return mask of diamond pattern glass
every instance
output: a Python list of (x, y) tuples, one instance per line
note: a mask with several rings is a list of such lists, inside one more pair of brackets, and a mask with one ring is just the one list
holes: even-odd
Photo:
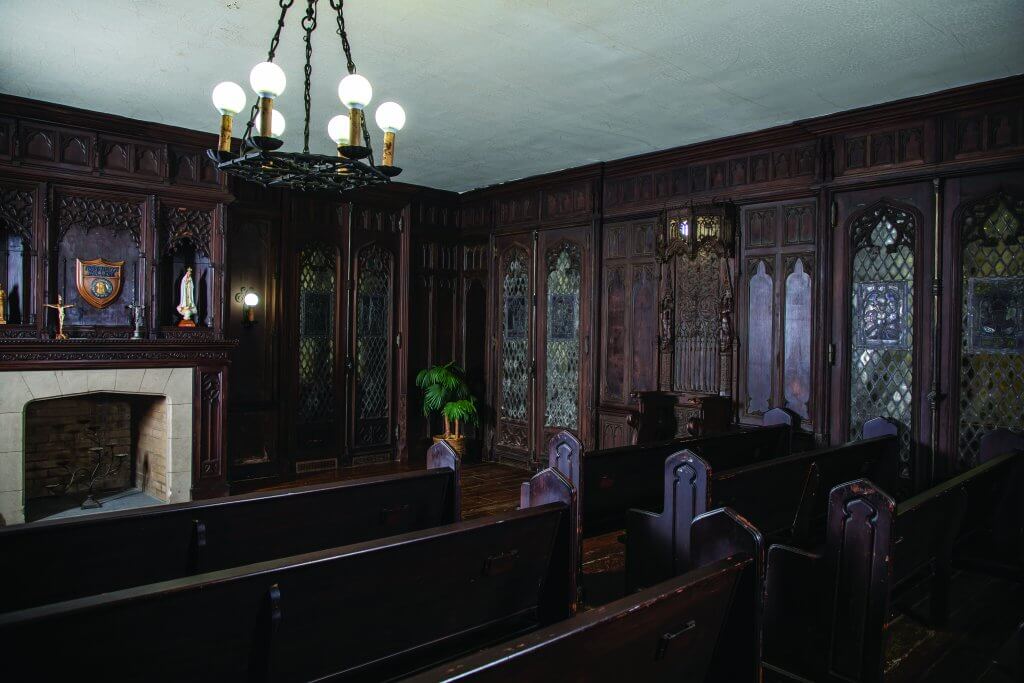
[(360, 250), (357, 261), (358, 275), (356, 306), (356, 383), (358, 416), (360, 420), (370, 420), (388, 417), (388, 392), (390, 344), (389, 326), (391, 295), (392, 253), (377, 245), (371, 244)]
[(1007, 207), (1006, 202), (1000, 202), (984, 221), (979, 232), (969, 227), (964, 231), (962, 269), (962, 327), (959, 414), (959, 464), (963, 469), (977, 465), (981, 436), (998, 427), (1017, 430), (1024, 428), (1024, 386), (1020, 383), (1024, 377), (1024, 250), (1021, 223)]
[(529, 364), (529, 322), (527, 301), (529, 285), (529, 261), (526, 251), (514, 248), (506, 257), (502, 287), (503, 302), (501, 364), (502, 371), (501, 388), (502, 393), (501, 408), (501, 417), (522, 422), (527, 418), (527, 393), (530, 381)]
[(886, 417), (900, 424), (900, 477), (911, 479), (911, 434), (913, 391), (913, 299), (915, 222), (911, 214), (884, 205), (867, 212), (853, 227), (851, 381), (850, 430), (852, 439), (860, 439), (864, 422), (876, 416)]
[(547, 252), (547, 322), (545, 414), (545, 426), (578, 429), (579, 415), (579, 365), (580, 349), (579, 326), (579, 309), (581, 278), (580, 251), (576, 245), (566, 242)]
[(304, 423), (327, 421), (335, 417), (336, 401), (334, 386), (335, 348), (334, 329), (336, 293), (336, 256), (334, 248), (326, 244), (310, 244), (299, 253), (299, 352), (298, 421)]

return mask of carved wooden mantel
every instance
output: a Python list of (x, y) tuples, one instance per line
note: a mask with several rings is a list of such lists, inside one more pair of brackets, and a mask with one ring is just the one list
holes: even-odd
[(0, 340), (0, 372), (15, 371), (55, 371), (101, 369), (193, 368), (192, 500), (227, 495), (226, 417), (228, 368), (231, 354), (238, 341), (205, 338), (193, 340), (177, 339), (138, 340), (112, 339), (107, 340), (73, 339), (65, 341), (45, 340)]

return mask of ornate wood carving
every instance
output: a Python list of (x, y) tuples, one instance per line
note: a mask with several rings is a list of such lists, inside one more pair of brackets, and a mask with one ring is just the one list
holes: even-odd
[(71, 228), (79, 228), (87, 233), (96, 228), (107, 228), (116, 233), (127, 232), (137, 247), (141, 249), (141, 235), (143, 219), (143, 203), (111, 200), (77, 195), (60, 195), (58, 206), (58, 242), (62, 240)]
[(815, 207), (813, 203), (786, 206), (784, 210), (784, 222), (783, 241), (784, 245), (807, 244), (815, 243), (814, 229)]
[(774, 246), (776, 242), (776, 212), (775, 207), (746, 211), (747, 241), (746, 246), (750, 248), (758, 248)]
[(563, 186), (543, 190), (541, 220), (547, 222), (562, 220), (579, 216), (584, 216), (590, 213), (592, 204), (591, 197), (591, 181), (587, 180)]
[(9, 231), (20, 236), (28, 246), (32, 246), (34, 192), (28, 189), (5, 185), (0, 187), (0, 224)]
[(530, 192), (525, 194), (509, 197), (500, 198), (497, 202), (497, 217), (496, 221), (498, 226), (520, 224), (534, 222), (539, 219), (538, 192)]
[(163, 250), (164, 255), (175, 252), (182, 244), (190, 244), (197, 253), (207, 258), (211, 257), (211, 234), (213, 222), (213, 211), (209, 210), (169, 206), (161, 206), (161, 213), (162, 225), (165, 235)]

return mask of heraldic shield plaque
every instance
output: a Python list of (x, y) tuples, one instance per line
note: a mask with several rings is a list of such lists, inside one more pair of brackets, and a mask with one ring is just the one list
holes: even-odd
[(84, 261), (76, 259), (76, 282), (79, 295), (93, 307), (101, 309), (107, 307), (119, 297), (122, 287), (124, 261), (110, 262), (103, 259), (88, 260)]

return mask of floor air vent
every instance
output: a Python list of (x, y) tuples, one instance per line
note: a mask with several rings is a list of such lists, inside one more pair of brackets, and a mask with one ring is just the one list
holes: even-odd
[(296, 462), (295, 467), (296, 474), (306, 474), (320, 472), (335, 469), (337, 468), (337, 458), (329, 458), (327, 459), (312, 460)]

